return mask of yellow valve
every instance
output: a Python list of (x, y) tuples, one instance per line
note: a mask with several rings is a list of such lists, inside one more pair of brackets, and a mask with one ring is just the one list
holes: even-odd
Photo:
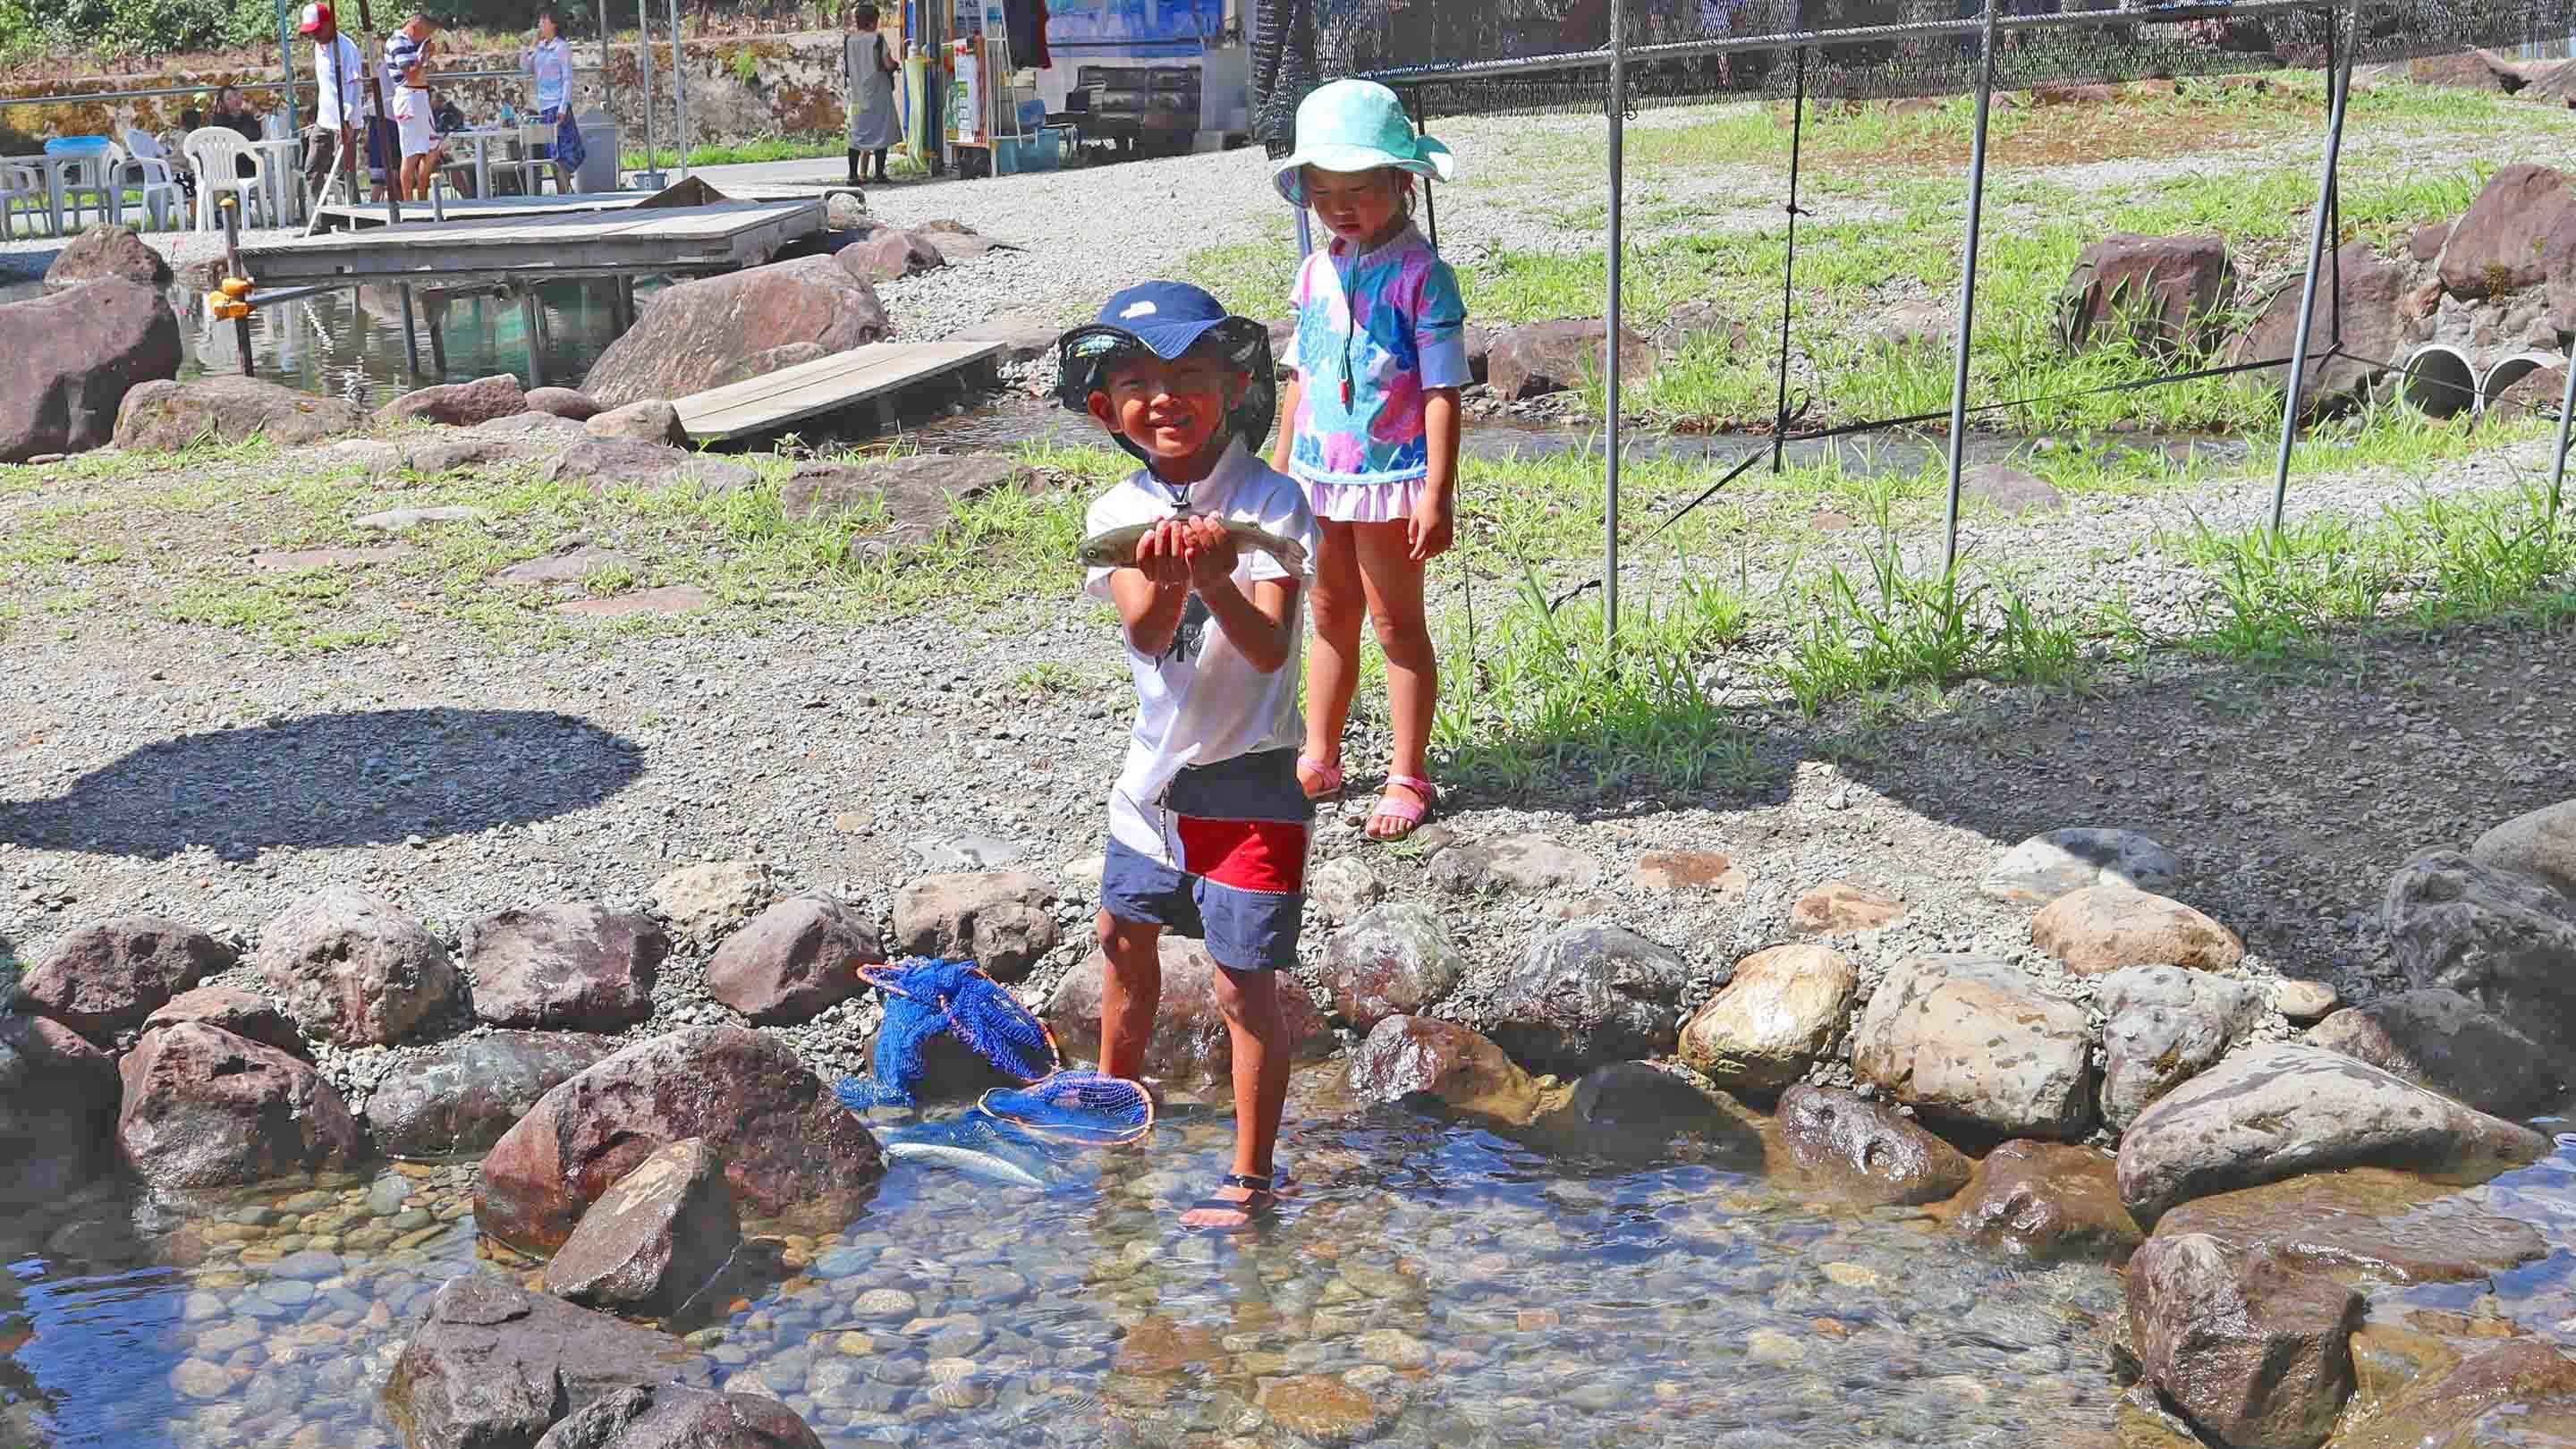
[(253, 289), (253, 283), (248, 279), (228, 276), (221, 281), (218, 288), (222, 294), (236, 300), (248, 297)]
[(221, 321), (242, 319), (249, 316), (252, 309), (247, 302), (219, 290), (207, 293), (204, 299), (207, 315), (212, 320)]

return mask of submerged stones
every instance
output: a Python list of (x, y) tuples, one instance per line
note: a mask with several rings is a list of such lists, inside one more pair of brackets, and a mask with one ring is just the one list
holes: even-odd
[(654, 1316), (677, 1315), (706, 1289), (735, 1256), (742, 1234), (721, 1158), (704, 1138), (690, 1138), (668, 1145), (647, 1157), (588, 1208), (545, 1270), (546, 1289), (576, 1303)]
[(1535, 1082), (1498, 1045), (1463, 1025), (1426, 1017), (1396, 1014), (1379, 1020), (1351, 1058), (1347, 1075), (1353, 1092), (1370, 1100), (1394, 1104), (1418, 1095), (1434, 1097), (1451, 1109), (1515, 1124), (1527, 1121), (1537, 1109), (1541, 1094)]
[(2093, 1147), (2021, 1139), (2002, 1144), (1976, 1164), (1968, 1185), (1951, 1206), (1953, 1225), (1973, 1241), (2034, 1261), (2084, 1259), (2123, 1262), (2145, 1237), (2119, 1196), (2114, 1157)]
[(2126, 1279), (2131, 1339), (2144, 1374), (2197, 1426), (2218, 1442), (2244, 1449), (2314, 1449), (2324, 1442), (2355, 1382), (2349, 1340), (2362, 1315), (2362, 1296), (2321, 1273), (2298, 1269), (2261, 1250), (2238, 1255), (2205, 1234), (2158, 1235), (2131, 1258)]
[(1789, 1089), (1780, 1099), (1771, 1141), (1780, 1167), (1854, 1201), (1867, 1204), (1925, 1204), (1951, 1197), (1969, 1181), (1973, 1167), (1963, 1153), (1885, 1104), (1867, 1101), (1845, 1091), (1802, 1084)]

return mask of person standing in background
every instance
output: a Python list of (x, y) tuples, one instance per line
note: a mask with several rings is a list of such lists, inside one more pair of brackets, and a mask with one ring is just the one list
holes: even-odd
[(560, 17), (551, 7), (536, 12), (536, 44), (522, 57), (522, 70), (535, 78), (534, 120), (554, 127), (554, 142), (540, 151), (555, 163), (559, 191), (570, 192), (574, 186), (574, 177), (586, 159), (586, 146), (573, 119), (570, 99), (573, 67), (568, 44), (560, 35)]
[[(364, 57), (356, 45), (338, 32), (332, 5), (317, 0), (304, 8), (299, 30), (314, 43), (314, 64), (319, 96), (317, 123), (323, 133), (336, 137), (338, 145), (327, 152), (317, 145), (307, 163), (316, 186), (327, 182), (329, 169), (336, 168), (342, 156), (355, 153), (361, 121), (368, 123), (370, 153), (381, 143), (377, 131), (382, 119), (371, 114), (365, 95)], [(378, 200), (383, 195), (380, 183), (374, 190)], [(371, 153), (370, 166), (379, 165)]]
[(406, 202), (426, 199), (436, 134), (427, 90), (435, 48), (432, 38), (437, 26), (425, 13), (416, 11), (386, 39), (385, 51), (385, 80), (395, 88), (390, 107), (399, 138), (399, 168), (392, 176), (396, 199)]
[[(851, 13), (851, 31), (844, 39), (848, 183), (854, 187), (864, 180), (890, 181), (886, 168), (888, 149), (903, 139), (894, 95), (894, 79), (899, 69), (881, 32), (881, 13), (874, 4), (860, 4)], [(873, 152), (874, 178), (863, 173), (862, 156)]]

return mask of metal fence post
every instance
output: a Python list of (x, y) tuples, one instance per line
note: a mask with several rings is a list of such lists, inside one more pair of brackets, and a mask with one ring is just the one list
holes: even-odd
[(655, 152), (653, 128), (653, 61), (649, 31), (649, 0), (638, 0), (639, 32), (639, 56), (642, 98), (643, 143), (645, 160), (643, 170), (657, 184), (660, 180), (658, 157)]
[(1973, 124), (1962, 284), (1959, 302), (1948, 443), (1944, 562), (1945, 577), (1956, 570), (1967, 404), (1970, 379), (1973, 326), (1985, 167), (1999, 12), (2003, 0), (1986, 0)]
[(677, 176), (685, 179), (689, 169), (689, 132), (686, 109), (683, 67), (680, 0), (670, 0), (670, 32), (673, 61), (672, 85), (675, 108), (675, 125), (677, 156)]
[(1605, 355), (1605, 495), (1603, 579), (1605, 644), (1615, 646), (1618, 626), (1619, 588), (1619, 531), (1622, 388), (1621, 352), (1622, 348), (1623, 157), (1626, 98), (1624, 0), (1611, 0), (1608, 111), (1609, 192), (1607, 225)]
[(286, 0), (275, 0), (274, 7), (281, 53), (282, 87), (288, 135), (300, 134), (299, 116), (296, 103), (293, 58), (293, 30), (290, 24)]
[[(2331, 90), (2327, 138), (2318, 194), (2312, 218), (2311, 235), (2285, 392), (2282, 426), (2276, 459), (2275, 489), (2269, 527), (2277, 535), (2284, 525), (2287, 483), (2302, 414), (2302, 393), (2322, 261), (2329, 244), (2328, 230), (2355, 43), (2338, 45), (2339, 64), (2329, 82)], [(2331, 23), (2339, 28), (2344, 22), (2340, 8)]]
[(2553, 450), (2551, 476), (2547, 499), (2548, 515), (2545, 537), (2554, 539), (2557, 520), (2561, 508), (2570, 441), (2571, 420), (2576, 420), (2576, 356), (2571, 356), (2563, 365), (2566, 374)]

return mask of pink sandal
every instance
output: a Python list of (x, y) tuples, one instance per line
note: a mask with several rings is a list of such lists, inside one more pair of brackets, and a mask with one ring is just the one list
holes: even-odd
[(1307, 794), (1310, 800), (1328, 800), (1338, 798), (1344, 790), (1346, 782), (1343, 769), (1339, 762), (1318, 759), (1301, 755), (1296, 762), (1301, 776), (1312, 771), (1321, 788)]
[(1389, 792), (1400, 787), (1421, 796), (1421, 803), (1397, 798), (1390, 793), (1384, 793), (1371, 813), (1370, 822), (1383, 817), (1404, 827), (1392, 834), (1371, 836), (1380, 841), (1403, 840), (1422, 824), (1431, 809), (1436, 807), (1440, 796), (1439, 788), (1430, 780), (1414, 776), (1390, 775), (1385, 783)]

